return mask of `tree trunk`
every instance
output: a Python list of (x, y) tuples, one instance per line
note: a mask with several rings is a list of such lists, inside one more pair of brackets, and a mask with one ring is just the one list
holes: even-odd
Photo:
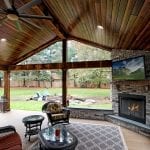
[(77, 87), (76, 80), (76, 75), (74, 73), (74, 87), (76, 88)]
[(26, 87), (26, 79), (25, 78), (26, 74), (27, 73), (23, 72), (23, 77), (24, 75), (23, 82), (23, 87)]
[(0, 78), (0, 87), (2, 87), (2, 78)]
[(99, 88), (101, 88), (101, 82), (99, 82), (98, 85)]

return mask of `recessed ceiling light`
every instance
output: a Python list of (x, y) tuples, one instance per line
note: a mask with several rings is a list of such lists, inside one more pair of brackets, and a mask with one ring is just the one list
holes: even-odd
[(4, 38), (0, 39), (1, 42), (5, 42), (6, 40), (7, 39)]
[(102, 29), (104, 29), (103, 26), (99, 25), (98, 24), (97, 28)]

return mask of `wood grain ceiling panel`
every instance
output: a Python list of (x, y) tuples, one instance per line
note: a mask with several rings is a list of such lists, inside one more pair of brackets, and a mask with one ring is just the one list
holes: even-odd
[[(31, 51), (36, 49), (45, 43), (46, 43), (54, 38), (57, 35), (52, 31), (55, 29), (51, 29), (52, 26), (49, 26), (49, 20), (29, 19), (25, 19), (25, 21), (19, 20), (18, 21), (21, 28), (22, 29), (18, 29), (16, 25), (16, 21), (11, 21), (13, 20), (6, 19), (2, 24), (1, 22), (0, 31), (0, 40), (1, 38), (5, 38), (8, 40), (4, 43), (0, 42), (0, 52), (1, 50), (0, 57), (0, 65), (4, 65), (15, 64), (15, 63), (18, 59), (21, 60), (23, 60), (21, 58), (25, 56), (23, 55), (29, 54)], [(25, 12), (26, 14), (43, 15), (43, 13), (38, 6), (33, 6), (35, 7), (31, 8)], [(16, 8), (18, 8), (22, 6), (30, 0), (24, 1), (16, 0), (15, 3)], [(0, 8), (6, 8), (6, 7), (3, 2), (4, 1), (0, 1)]]
[[(150, 5), (150, 0), (44, 0), (39, 4), (34, 6), (24, 11), (24, 13), (38, 15), (49, 15), (53, 18), (50, 20), (29, 19), (21, 20), (19, 17), (19, 21), (20, 28), (16, 22), (8, 19), (4, 14), (0, 14), (0, 38), (6, 38), (7, 40), (6, 44), (0, 42), (0, 65), (8, 65), (14, 63), (14, 64), (40, 51), (43, 47), (47, 46), (55, 41), (62, 39), (72, 39), (107, 50), (116, 49), (134, 49), (149, 50), (150, 48)], [(15, 0), (15, 4), (16, 8), (19, 8), (25, 4), (32, 1), (30, 0)], [(0, 9), (6, 8), (3, 0), (0, 0)], [(104, 29), (102, 30), (98, 29), (96, 25), (102, 25)]]
[[(143, 49), (145, 48), (140, 46), (133, 41), (139, 36), (137, 35), (142, 35), (144, 40), (147, 35), (141, 33), (143, 28), (147, 25), (149, 21), (147, 20), (150, 13), (143, 10), (143, 9), (147, 9), (145, 6), (149, 7), (149, 0), (81, 0), (60, 0), (62, 1), (56, 0), (47, 0), (48, 5), (53, 11), (54, 15), (58, 18), (65, 28), (70, 36), (76, 37), (100, 44), (102, 46), (114, 48), (129, 49), (138, 49), (138, 47)], [(96, 27), (100, 24), (105, 29), (98, 31)], [(143, 19), (139, 19), (142, 13), (144, 14)], [(132, 45), (133, 42), (135, 43)]]
[[(122, 46), (128, 48), (126, 49), (130, 49), (135, 48), (132, 45), (132, 44), (135, 40), (140, 34), (144, 28), (148, 23), (150, 18), (150, 9), (149, 5), (150, 6), (148, 2), (145, 2), (140, 8), (141, 8), (139, 12), (139, 9), (138, 10), (139, 13), (138, 16), (134, 15), (131, 13), (129, 22), (130, 24), (128, 31), (129, 31), (125, 37), (124, 38), (122, 42)], [(133, 7), (132, 12), (136, 10), (134, 8), (136, 7)], [(145, 36), (150, 32), (149, 30), (148, 33), (143, 36)], [(148, 15), (145, 15), (146, 14)], [(140, 50), (140, 47), (139, 48)]]

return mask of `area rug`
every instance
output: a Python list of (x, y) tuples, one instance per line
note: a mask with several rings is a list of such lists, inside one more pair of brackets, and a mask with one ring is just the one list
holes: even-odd
[(78, 139), (78, 144), (76, 148), (76, 150), (127, 150), (127, 147), (122, 134), (120, 127), (116, 126), (108, 125), (101, 125), (85, 124), (75, 123), (67, 126), (68, 130), (72, 132)]
[[(78, 140), (78, 144), (75, 150), (126, 150), (128, 149), (124, 140), (120, 127), (111, 125), (100, 125), (90, 124), (76, 123), (72, 123), (66, 126), (68, 130), (74, 134), (77, 138)], [(38, 142), (37, 142), (32, 146), (31, 146), (30, 150), (37, 150), (39, 149)]]

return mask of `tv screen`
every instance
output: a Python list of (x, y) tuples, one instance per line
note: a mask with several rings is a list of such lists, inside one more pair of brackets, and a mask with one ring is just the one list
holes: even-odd
[(118, 61), (113, 61), (112, 64), (112, 76), (113, 80), (141, 80), (145, 79), (145, 75), (144, 60), (144, 56), (138, 56), (140, 57), (136, 57), (122, 60)]

